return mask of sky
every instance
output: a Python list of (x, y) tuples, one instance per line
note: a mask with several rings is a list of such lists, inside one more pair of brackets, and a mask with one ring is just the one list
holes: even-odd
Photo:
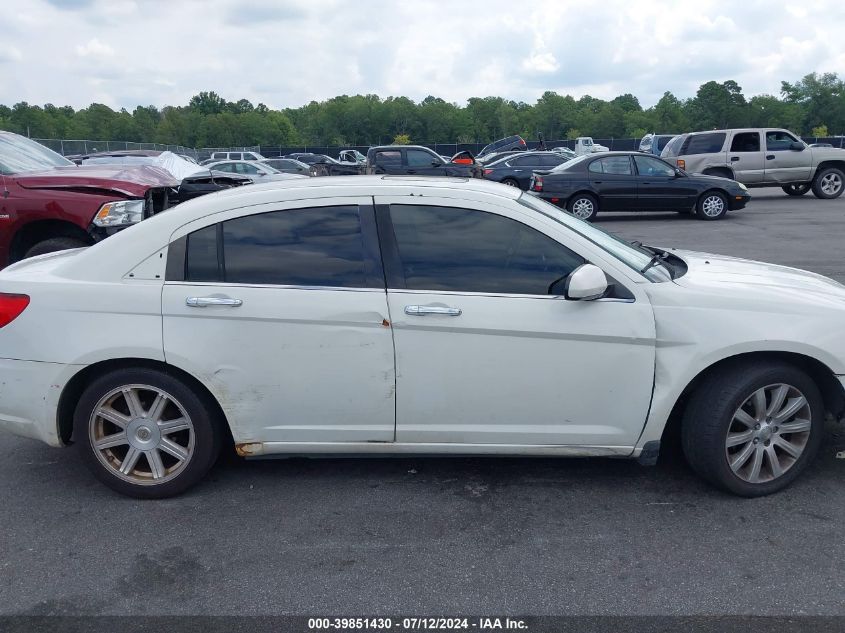
[(86, 106), (93, 102), (131, 110), (137, 105), (185, 105), (199, 91), (215, 91), (230, 102), (243, 98), (275, 108), (295, 107), (343, 94), (403, 95), (418, 101), (431, 94), (459, 104), (474, 96), (497, 96), (532, 103), (546, 91), (608, 99), (623, 93), (633, 93), (645, 108), (655, 103), (666, 90), (682, 98), (693, 96), (700, 83), (736, 79), (746, 95), (779, 93), (781, 80), (796, 81), (809, 72), (836, 72), (845, 77), (845, 2), (841, 0), (600, 0), (438, 0), (6, 0), (0, 44), (0, 102)]

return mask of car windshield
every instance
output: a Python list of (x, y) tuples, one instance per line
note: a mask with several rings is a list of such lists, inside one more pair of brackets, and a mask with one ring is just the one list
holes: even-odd
[(19, 173), (49, 169), (57, 167), (74, 166), (74, 163), (37, 142), (16, 134), (0, 134), (0, 174), (11, 175)]
[[(639, 273), (651, 262), (654, 253), (649, 250), (631, 243), (590, 223), (579, 219), (565, 212), (553, 205), (530, 193), (524, 193), (518, 198), (518, 202), (531, 209), (540, 212), (577, 233)], [(652, 282), (664, 282), (672, 280), (672, 273), (665, 263), (662, 262), (641, 273)]]

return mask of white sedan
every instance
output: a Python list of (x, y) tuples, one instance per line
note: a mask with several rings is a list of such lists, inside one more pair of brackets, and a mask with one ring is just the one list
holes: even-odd
[(89, 248), (31, 258), (0, 271), (0, 427), (59, 447), (75, 442), (98, 478), (123, 494), (164, 498), (200, 481), (229, 440), (243, 457), (283, 454), (475, 454), (630, 457), (654, 463), (665, 429), (678, 422), (687, 459), (699, 474), (720, 488), (749, 497), (781, 490), (799, 475), (820, 447), (825, 413), (841, 416), (845, 407), (845, 286), (810, 272), (718, 256), (646, 247), (620, 240), (520, 190), (481, 180), (356, 176), (268, 183), (205, 196), (158, 215)]

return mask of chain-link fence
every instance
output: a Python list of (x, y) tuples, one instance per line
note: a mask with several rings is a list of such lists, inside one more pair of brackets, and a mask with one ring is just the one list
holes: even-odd
[(109, 152), (129, 150), (168, 151), (197, 158), (198, 153), (196, 149), (178, 145), (121, 141), (72, 140), (56, 139), (41, 139), (35, 138), (34, 140), (42, 144), (56, 152), (66, 156), (83, 155), (100, 152)]
[[(168, 151), (193, 157), (196, 161), (209, 158), (213, 152), (254, 152), (268, 158), (282, 156), (293, 153), (307, 153), (324, 154), (336, 158), (341, 150), (350, 149), (366, 154), (370, 146), (366, 145), (327, 146), (323, 145), (273, 146), (247, 146), (202, 148), (198, 149), (175, 145), (121, 141), (67, 140), (53, 139), (33, 139), (65, 156), (127, 150), (141, 150)], [(466, 150), (478, 154), (486, 144), (482, 143), (415, 143), (429, 148), (439, 154), (449, 157)], [(639, 148), (640, 138), (593, 138), (594, 143), (608, 147), (612, 151), (634, 151)], [(802, 137), (809, 144), (822, 143), (845, 149), (845, 136), (823, 137)], [(545, 148), (566, 147), (573, 149), (576, 141), (569, 139), (544, 141)], [(538, 141), (528, 141), (527, 145), (529, 149), (537, 149)]]

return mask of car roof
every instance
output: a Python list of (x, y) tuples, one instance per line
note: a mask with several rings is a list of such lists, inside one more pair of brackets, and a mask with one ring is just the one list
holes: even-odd
[[(116, 274), (120, 279), (149, 258), (159, 258), (161, 250), (167, 246), (174, 231), (191, 222), (225, 211), (283, 202), (317, 200), (323, 198), (341, 198), (383, 196), (408, 196), (411, 203), (420, 200), (419, 196), (451, 198), (499, 203), (505, 200), (514, 200), (523, 194), (520, 190), (484, 179), (425, 176), (350, 175), (321, 178), (296, 178), (232, 188), (209, 194), (182, 203), (122, 231), (69, 259), (55, 273), (63, 277), (93, 280), (113, 280)], [(108, 261), (110, 266), (98, 266), (96, 262)]]

